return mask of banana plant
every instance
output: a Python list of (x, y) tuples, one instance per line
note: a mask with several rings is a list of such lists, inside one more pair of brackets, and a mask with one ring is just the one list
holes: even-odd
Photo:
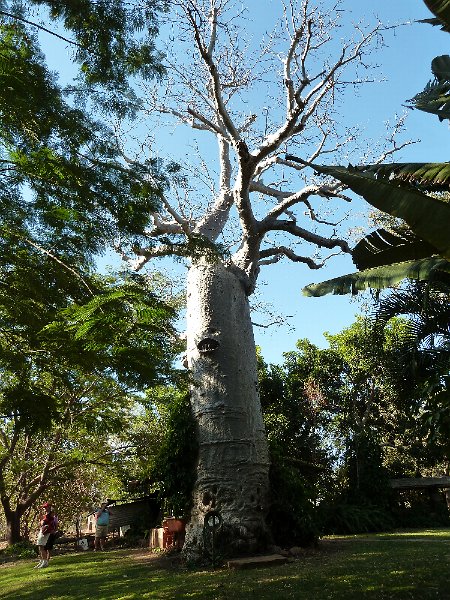
[(436, 25), (440, 25), (444, 31), (450, 31), (450, 0), (424, 0), (424, 2), (429, 9), (437, 18), (435, 19), (427, 21)]
[(357, 167), (328, 167), (313, 165), (317, 173), (334, 177), (378, 209), (402, 219), (409, 227), (392, 231), (379, 229), (362, 239), (352, 251), (353, 260), (359, 272), (304, 287), (303, 294), (311, 296), (320, 296), (330, 293), (339, 294), (356, 293), (368, 287), (378, 289), (395, 285), (405, 278), (416, 279), (429, 279), (446, 277), (450, 270), (450, 204), (445, 194), (430, 196), (426, 192), (450, 192), (450, 163), (396, 163), (388, 165), (369, 165)]
[(450, 56), (446, 55), (435, 57), (431, 64), (431, 69), (434, 76), (434, 79), (428, 83), (424, 90), (408, 101), (409, 106), (427, 112), (437, 115), (440, 120), (450, 119)]
[[(306, 286), (302, 292), (308, 296), (321, 296), (329, 293), (338, 294), (356, 293), (369, 287), (376, 289), (394, 286), (404, 279), (434, 280), (450, 280), (450, 205), (448, 197), (450, 190), (450, 163), (399, 163), (357, 166), (329, 166), (312, 165), (316, 172), (337, 179), (378, 209), (402, 220), (408, 225), (409, 230), (390, 231), (379, 229), (362, 239), (352, 251), (353, 260), (359, 271), (319, 283)], [(433, 79), (424, 90), (408, 102), (414, 108), (437, 115), (440, 120), (450, 119), (450, 55), (436, 57), (432, 62)], [(450, 0), (424, 0), (426, 4), (437, 18), (427, 21), (441, 25), (442, 29), (450, 32)], [(288, 156), (291, 161), (297, 157)]]
[(409, 227), (391, 231), (379, 229), (362, 239), (352, 251), (353, 262), (360, 271), (304, 287), (303, 294), (311, 296), (321, 296), (328, 293), (341, 294), (356, 293), (369, 287), (379, 289), (395, 285), (406, 278), (419, 279), (447, 278), (450, 271), (450, 204), (446, 196), (429, 196), (425, 191), (450, 191), (450, 164), (396, 164), (389, 165), (369, 165), (362, 167), (314, 167), (318, 173), (333, 176), (378, 209), (402, 219)]

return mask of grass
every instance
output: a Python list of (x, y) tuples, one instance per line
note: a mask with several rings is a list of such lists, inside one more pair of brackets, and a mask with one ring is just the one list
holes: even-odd
[(391, 599), (450, 600), (450, 586), (448, 580), (450, 569), (450, 529), (441, 529), (376, 535), (335, 537), (325, 539), (318, 550), (305, 552), (299, 559), (284, 565), (248, 570), (230, 570), (226, 569), (194, 571), (175, 566), (169, 560), (141, 551), (118, 550), (101, 553), (67, 554), (53, 557), (50, 568), (39, 570), (33, 568), (35, 561), (25, 560), (0, 566), (0, 593), (2, 600), (135, 600), (146, 599), (245, 600), (249, 599), (266, 600), (302, 599), (315, 600), (356, 600), (362, 598), (378, 600)]

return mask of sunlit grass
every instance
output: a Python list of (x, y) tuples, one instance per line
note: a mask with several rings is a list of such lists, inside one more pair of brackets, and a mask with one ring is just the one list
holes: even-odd
[(285, 565), (239, 571), (223, 569), (194, 571), (148, 559), (145, 554), (120, 550), (102, 554), (86, 553), (55, 556), (49, 569), (33, 570), (34, 562), (28, 560), (0, 567), (0, 595), (3, 600), (123, 600), (191, 598), (195, 600), (270, 600), (294, 598), (313, 600), (340, 599), (350, 600), (369, 599), (450, 599), (448, 576), (450, 569), (450, 529), (406, 532), (368, 536), (347, 536), (324, 540), (322, 548), (305, 554), (301, 558)]

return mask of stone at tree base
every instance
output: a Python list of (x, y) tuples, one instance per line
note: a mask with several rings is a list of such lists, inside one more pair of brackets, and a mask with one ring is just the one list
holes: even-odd
[(270, 566), (274, 565), (283, 564), (290, 561), (289, 559), (279, 554), (271, 554), (273, 555), (268, 555), (248, 557), (237, 559), (227, 561), (227, 568), (244, 569), (257, 567)]

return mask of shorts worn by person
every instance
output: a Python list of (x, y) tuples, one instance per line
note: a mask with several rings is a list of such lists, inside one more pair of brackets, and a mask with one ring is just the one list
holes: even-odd
[(51, 553), (56, 538), (55, 534), (57, 530), (58, 520), (56, 515), (50, 503), (47, 502), (42, 505), (41, 509), (44, 513), (43, 517), (40, 522), (40, 527), (36, 543), (38, 547), (40, 556), (40, 560), (35, 568), (43, 568), (48, 567)]
[(95, 550), (104, 550), (109, 527), (111, 512), (108, 507), (105, 501), (95, 512), (96, 523), (95, 540)]

